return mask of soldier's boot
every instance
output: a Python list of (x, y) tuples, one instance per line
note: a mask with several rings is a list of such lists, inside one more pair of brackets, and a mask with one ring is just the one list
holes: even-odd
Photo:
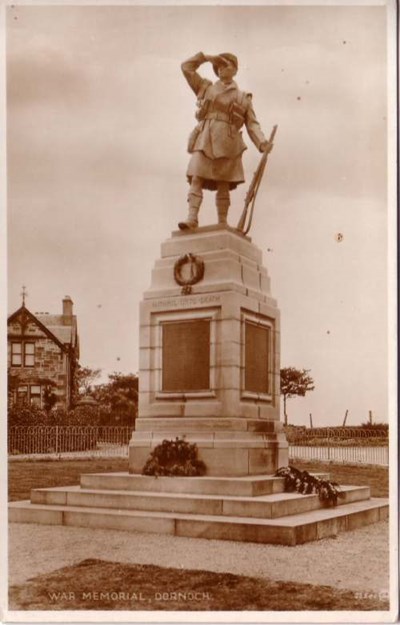
[(188, 213), (188, 217), (186, 221), (178, 223), (178, 227), (182, 230), (192, 229), (196, 229), (198, 226), (198, 214), (203, 198), (202, 194), (199, 194), (191, 192), (188, 196), (188, 202), (189, 206)]
[(217, 192), (216, 199), (216, 203), (218, 219), (218, 224), (227, 224), (227, 216), (230, 204), (229, 192), (221, 193)]

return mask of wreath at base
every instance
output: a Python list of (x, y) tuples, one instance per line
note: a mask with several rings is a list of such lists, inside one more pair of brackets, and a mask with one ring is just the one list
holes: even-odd
[(142, 471), (142, 475), (157, 476), (177, 476), (184, 477), (203, 476), (206, 471), (206, 466), (204, 462), (198, 459), (198, 449), (196, 444), (191, 444), (177, 436), (175, 440), (163, 440), (161, 444), (157, 445), (148, 459)]
[(328, 480), (319, 478), (312, 475), (306, 471), (301, 471), (291, 466), (279, 468), (276, 472), (274, 476), (285, 478), (285, 483), (284, 488), (285, 492), (298, 492), (301, 494), (318, 494), (319, 498), (324, 505), (329, 506), (336, 506), (338, 502), (338, 498), (345, 496), (341, 491), (338, 483)]

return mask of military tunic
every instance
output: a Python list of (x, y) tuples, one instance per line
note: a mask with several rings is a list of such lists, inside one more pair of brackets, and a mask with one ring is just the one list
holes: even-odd
[(245, 125), (250, 138), (258, 149), (266, 140), (255, 115), (252, 104), (251, 95), (240, 91), (235, 81), (225, 84), (220, 80), (214, 83), (200, 76), (196, 70), (205, 60), (204, 55), (200, 52), (183, 63), (181, 67), (187, 81), (197, 97), (198, 110), (196, 116), (199, 122), (191, 134), (189, 141), (188, 150), (191, 155), (187, 171), (189, 183), (194, 175), (203, 178), (203, 188), (215, 190), (219, 181), (229, 182), (229, 188), (233, 189), (239, 184), (244, 182), (244, 174), (242, 162), (242, 154), (246, 147), (242, 137), (241, 127)]

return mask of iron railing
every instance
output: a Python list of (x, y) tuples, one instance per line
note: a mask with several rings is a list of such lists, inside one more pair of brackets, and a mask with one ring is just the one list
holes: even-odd
[[(45, 457), (128, 457), (129, 443), (133, 430), (132, 426), (16, 426), (8, 428), (8, 452), (11, 457), (22, 458), (36, 456)], [(387, 466), (389, 462), (389, 456), (387, 430), (373, 430), (350, 428), (316, 428), (312, 429), (287, 432), (290, 460), (303, 459), (314, 461), (326, 461), (371, 464)]]
[(289, 445), (289, 456), (291, 460), (304, 459), (311, 461), (326, 461), (368, 464), (388, 466), (389, 462), (388, 430), (373, 428), (337, 428), (316, 428), (292, 430), (288, 429), (287, 434)]
[(296, 445), (289, 445), (289, 457), (292, 462), (298, 459), (313, 461), (331, 462), (354, 463), (389, 466), (389, 451), (388, 446), (380, 446), (376, 447), (368, 446), (359, 447), (326, 445), (328, 446)]
[(12, 456), (27, 456), (38, 455), (63, 456), (67, 457), (71, 455), (78, 456), (127, 456), (129, 444), (133, 428), (129, 426), (15, 426), (8, 429), (8, 453)]

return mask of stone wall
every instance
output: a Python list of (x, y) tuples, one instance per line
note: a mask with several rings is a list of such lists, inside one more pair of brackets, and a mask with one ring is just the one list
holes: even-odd
[[(23, 328), (18, 320), (9, 323), (8, 332), (8, 367), (10, 374), (19, 376), (19, 384), (34, 384), (39, 385), (41, 379), (47, 379), (52, 381), (58, 386), (53, 390), (57, 397), (57, 407), (68, 408), (68, 356), (56, 342), (47, 336), (47, 334), (37, 325), (33, 321), (29, 321)], [(35, 363), (33, 367), (17, 366), (11, 366), (11, 342), (35, 342)]]

